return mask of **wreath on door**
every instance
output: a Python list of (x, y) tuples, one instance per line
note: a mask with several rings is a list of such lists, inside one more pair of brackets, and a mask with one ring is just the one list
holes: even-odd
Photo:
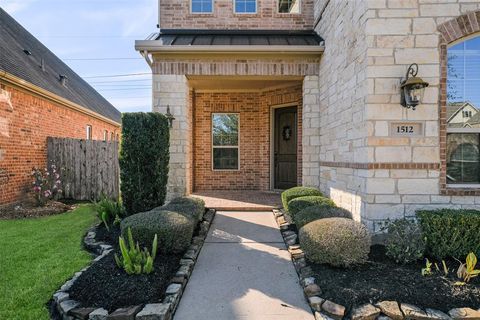
[(290, 126), (284, 126), (282, 132), (282, 136), (285, 141), (291, 140), (290, 139), (292, 135), (292, 130)]

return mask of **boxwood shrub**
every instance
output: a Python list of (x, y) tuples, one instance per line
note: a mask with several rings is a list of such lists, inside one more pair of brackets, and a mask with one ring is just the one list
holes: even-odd
[(169, 125), (166, 117), (158, 113), (124, 113), (122, 117), (122, 138), (120, 156), (120, 169), (121, 191), (124, 206), (128, 215), (140, 212), (144, 212), (162, 205), (165, 200), (168, 174), (169, 152)]
[(480, 211), (463, 209), (458, 210), (450, 209), (441, 209), (439, 210), (421, 210), (417, 211), (417, 216), (426, 240), (427, 252), (431, 255), (439, 259), (447, 257), (453, 257), (462, 260), (471, 252), (480, 254)]
[(298, 229), (309, 223), (316, 220), (320, 219), (337, 217), (341, 218), (345, 218), (352, 219), (352, 214), (348, 210), (338, 207), (333, 207), (329, 204), (319, 205), (310, 206), (298, 212), (295, 216), (294, 221)]
[(165, 210), (170, 211), (174, 211), (185, 215), (190, 218), (194, 219), (195, 223), (202, 220), (205, 209), (205, 202), (201, 199), (193, 197), (180, 197), (174, 199), (169, 203), (162, 208)]
[(131, 228), (132, 234), (134, 239), (139, 242), (140, 246), (150, 247), (155, 234), (157, 234), (158, 240), (158, 251), (164, 253), (182, 253), (187, 249), (193, 236), (194, 228), (194, 223), (191, 219), (180, 213), (157, 209), (137, 214), (125, 218), (121, 223), (121, 231), (123, 236), (126, 237), (128, 228)]
[(347, 218), (328, 218), (321, 219), (308, 223), (299, 230), (299, 240), (308, 260), (317, 263), (324, 263), (340, 267), (349, 267), (363, 263), (367, 261), (370, 250), (371, 242), (371, 237), (366, 227), (360, 223)]
[(293, 220), (295, 222), (295, 217), (297, 213), (306, 208), (312, 206), (318, 206), (327, 205), (332, 207), (336, 207), (335, 203), (331, 199), (321, 196), (306, 196), (304, 197), (299, 197), (292, 200), (288, 203), (289, 208), (288, 212)]
[(298, 187), (294, 187), (284, 191), (281, 195), (282, 202), (284, 209), (288, 211), (288, 204), (290, 200), (300, 197), (309, 196), (323, 196), (323, 195), (318, 189), (310, 187), (304, 187), (300, 186)]

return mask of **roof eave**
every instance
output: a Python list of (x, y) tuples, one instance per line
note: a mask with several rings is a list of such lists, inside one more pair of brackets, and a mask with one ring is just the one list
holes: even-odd
[(249, 53), (260, 54), (265, 53), (286, 54), (290, 55), (294, 54), (303, 55), (321, 55), (324, 51), (324, 46), (300, 45), (163, 45), (156, 40), (137, 40), (135, 43), (135, 50), (142, 52), (146, 51), (150, 53), (162, 52), (169, 53)]
[(0, 70), (0, 81), (4, 82), (11, 85), (15, 86), (21, 89), (26, 90), (44, 98), (48, 99), (53, 102), (59, 104), (100, 120), (119, 127), (122, 125), (118, 122), (108, 117), (102, 115), (89, 109), (64, 98), (53, 93), (16, 76), (9, 73), (3, 70)]

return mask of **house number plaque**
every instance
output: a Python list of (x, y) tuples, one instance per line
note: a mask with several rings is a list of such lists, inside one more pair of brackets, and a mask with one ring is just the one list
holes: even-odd
[(393, 136), (422, 136), (424, 135), (423, 128), (423, 123), (419, 122), (393, 122), (391, 123), (390, 124), (390, 135)]

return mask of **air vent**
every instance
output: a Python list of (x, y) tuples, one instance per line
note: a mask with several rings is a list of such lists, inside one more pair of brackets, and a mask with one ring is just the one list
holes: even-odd
[(64, 75), (60, 74), (59, 77), (59, 79), (62, 85), (65, 86), (67, 85), (67, 79), (68, 79), (66, 75)]
[(26, 49), (23, 50), (23, 51), (26, 55), (31, 56), (32, 54), (32, 52)]

